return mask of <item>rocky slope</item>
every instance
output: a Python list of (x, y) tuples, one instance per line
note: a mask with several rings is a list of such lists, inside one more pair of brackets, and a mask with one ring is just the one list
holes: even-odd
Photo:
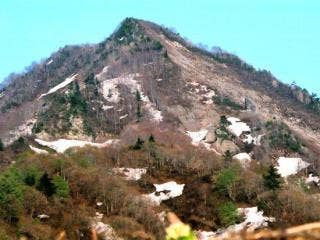
[[(260, 204), (268, 214), (275, 215), (280, 226), (299, 221), (300, 212), (291, 218), (262, 203), (270, 196), (262, 191), (261, 178), (270, 164), (274, 164), (287, 185), (286, 191), (303, 194), (296, 189), (297, 177), (313, 184), (318, 182), (320, 144), (319, 140), (320, 128), (319, 115), (309, 107), (311, 96), (296, 86), (285, 85), (266, 71), (258, 71), (235, 56), (224, 52), (212, 53), (195, 47), (176, 34), (163, 27), (146, 21), (127, 18), (108, 39), (96, 45), (66, 46), (41, 63), (32, 66), (27, 73), (16, 76), (0, 91), (0, 137), (7, 147), (0, 154), (1, 164), (6, 166), (18, 156), (25, 160), (17, 163), (23, 169), (38, 153), (45, 159), (65, 158), (72, 163), (67, 168), (71, 175), (63, 174), (73, 188), (76, 184), (77, 164), (92, 164), (80, 162), (78, 153), (72, 153), (71, 148), (90, 146), (100, 149), (80, 153), (94, 159), (94, 171), (107, 170), (108, 174), (100, 176), (110, 180), (110, 174), (125, 176), (125, 180), (139, 182), (116, 186), (134, 192), (134, 199), (144, 196), (161, 209), (175, 211), (185, 222), (189, 223), (204, 236), (212, 236), (225, 231), (223, 220), (217, 217), (216, 202), (231, 200), (239, 205), (238, 210), (245, 218), (235, 221), (230, 229), (250, 227), (254, 229), (266, 226), (267, 222), (273, 222), (252, 204)], [(243, 183), (235, 183), (245, 196), (238, 196), (234, 187), (222, 194), (216, 189), (221, 171), (229, 171), (236, 161), (241, 167), (236, 172)], [(89, 199), (76, 188), (73, 198), (75, 202), (83, 202), (92, 207), (93, 201), (97, 201), (111, 223), (115, 214), (96, 196)], [(102, 231), (113, 232), (112, 228), (104, 223), (100, 214), (99, 221), (94, 223)], [(46, 163), (37, 163), (44, 171), (61, 176), (63, 171), (52, 170)], [(155, 230), (135, 215), (139, 224), (144, 224), (144, 230), (158, 237)], [(312, 194), (318, 194), (318, 187), (312, 186)], [(280, 194), (284, 200), (286, 192)], [(122, 213), (128, 210), (122, 207)], [(127, 213), (126, 217), (133, 217)]]

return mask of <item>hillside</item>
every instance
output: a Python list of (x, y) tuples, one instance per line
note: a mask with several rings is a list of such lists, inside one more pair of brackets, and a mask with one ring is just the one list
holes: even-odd
[(210, 52), (196, 47), (165, 27), (147, 21), (126, 18), (111, 36), (101, 43), (93, 45), (67, 46), (54, 53), (45, 61), (31, 66), (28, 72), (13, 77), (0, 92), (0, 139), (4, 144), (0, 148), (0, 206), (2, 233), (12, 239), (24, 236), (30, 239), (50, 239), (62, 232), (70, 239), (88, 239), (93, 228), (102, 239), (164, 239), (167, 223), (164, 219), (167, 212), (175, 212), (183, 222), (190, 224), (201, 240), (213, 237), (228, 237), (230, 232), (237, 232), (247, 228), (251, 231), (265, 227), (280, 228), (319, 220), (319, 174), (320, 134), (319, 99), (297, 86), (284, 84), (267, 71), (256, 70), (236, 56), (223, 51)]

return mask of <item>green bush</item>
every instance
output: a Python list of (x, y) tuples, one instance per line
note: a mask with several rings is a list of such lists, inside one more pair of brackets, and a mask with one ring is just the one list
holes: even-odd
[(232, 167), (224, 169), (218, 174), (218, 175), (215, 180), (215, 184), (217, 189), (219, 193), (227, 196), (234, 195), (231, 193), (233, 193), (235, 186), (235, 184), (238, 178), (238, 174), (236, 169)]
[(54, 186), (55, 192), (56, 195), (61, 198), (65, 198), (69, 197), (69, 186), (67, 181), (65, 180), (60, 176), (55, 176), (52, 181)]
[(269, 142), (272, 148), (283, 148), (293, 152), (299, 152), (301, 149), (301, 145), (299, 140), (293, 136), (292, 135), (288, 127), (283, 123), (277, 124), (279, 123), (273, 122), (267, 122), (267, 126), (270, 131), (269, 136)]
[(237, 208), (235, 204), (231, 202), (227, 202), (219, 206), (218, 211), (218, 216), (221, 223), (224, 227), (226, 227), (237, 223), (240, 222), (241, 218), (241, 217), (238, 213)]
[(23, 184), (21, 180), (20, 176), (16, 169), (9, 169), (0, 175), (0, 216), (5, 220), (12, 223), (17, 221), (23, 205)]

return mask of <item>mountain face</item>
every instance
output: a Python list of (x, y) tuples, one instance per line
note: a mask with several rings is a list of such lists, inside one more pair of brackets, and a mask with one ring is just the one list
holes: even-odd
[[(308, 101), (308, 95), (299, 90), (285, 85), (278, 81), (270, 74), (264, 71), (257, 71), (234, 56), (223, 53), (213, 54), (192, 47), (176, 34), (149, 22), (127, 19), (111, 37), (98, 45), (68, 46), (63, 48), (42, 63), (30, 67), (30, 71), (13, 79), (11, 83), (1, 92), (0, 105), (2, 113), (0, 117), (0, 133), (6, 143), (11, 142), (21, 134), (34, 134), (49, 139), (65, 137), (96, 140), (105, 139), (114, 134), (120, 134), (124, 127), (137, 121), (136, 113), (137, 103), (135, 93), (138, 89), (143, 98), (141, 109), (141, 121), (157, 122), (161, 125), (172, 125), (177, 129), (184, 131), (194, 131), (218, 123), (219, 108), (212, 98), (227, 99), (244, 108), (248, 101), (255, 110), (250, 112), (266, 121), (276, 117), (304, 135), (317, 139), (319, 127), (318, 116), (309, 111), (305, 105)], [(71, 77), (75, 78), (56, 91), (49, 91)], [(156, 120), (152, 114), (158, 114), (162, 121)]]
[[(134, 149), (140, 149), (146, 137), (155, 138), (161, 150), (177, 146), (163, 162), (157, 162), (154, 168), (149, 168), (151, 180), (140, 183), (140, 191), (146, 192), (155, 179), (168, 180), (175, 176), (176, 180), (190, 185), (183, 189), (186, 199), (168, 202), (166, 207), (175, 212), (184, 220), (194, 227), (208, 230), (217, 228), (213, 215), (205, 215), (211, 206), (197, 201), (207, 202), (195, 194), (211, 191), (206, 177), (215, 171), (214, 163), (218, 159), (237, 159), (243, 164), (249, 164), (253, 161), (264, 166), (272, 164), (277, 165), (279, 173), (285, 178), (303, 169), (313, 173), (318, 173), (318, 157), (320, 153), (320, 119), (317, 111), (309, 107), (313, 100), (309, 93), (296, 86), (289, 86), (282, 83), (266, 71), (258, 71), (235, 56), (222, 51), (212, 53), (195, 47), (176, 34), (161, 26), (146, 21), (127, 18), (108, 39), (96, 45), (66, 46), (41, 63), (33, 65), (26, 73), (12, 77), (11, 81), (0, 92), (0, 137), (6, 146), (17, 146), (22, 136), (28, 143), (32, 150), (41, 153), (62, 153), (70, 147), (89, 145), (100, 148), (104, 148), (116, 142), (123, 147), (131, 145), (135, 142)], [(135, 155), (126, 162), (119, 160), (123, 164), (129, 163), (137, 167), (145, 161), (133, 162), (141, 157)], [(168, 174), (160, 167), (173, 163), (175, 169)], [(175, 183), (155, 188), (181, 189), (181, 185)], [(10, 157), (0, 155), (0, 160), (9, 163)], [(245, 201), (234, 197), (228, 192), (233, 201)], [(119, 154), (112, 160), (118, 165)], [(150, 153), (151, 158), (158, 159), (152, 151)], [(257, 197), (255, 192), (246, 200)], [(182, 165), (189, 170), (178, 170)], [(148, 231), (158, 232), (149, 226)], [(15, 157), (15, 151), (8, 153)], [(135, 177), (142, 174), (134, 172)]]

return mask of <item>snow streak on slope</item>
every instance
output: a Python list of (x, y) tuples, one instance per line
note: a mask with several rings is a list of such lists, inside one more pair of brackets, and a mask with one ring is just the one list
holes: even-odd
[(103, 143), (95, 143), (86, 141), (76, 140), (61, 139), (54, 141), (50, 142), (41, 140), (42, 139), (35, 139), (36, 142), (43, 146), (46, 146), (53, 149), (59, 153), (63, 153), (68, 149), (74, 147), (83, 147), (87, 145), (95, 147), (100, 148), (108, 146), (112, 144), (115, 144), (119, 142), (119, 140), (115, 139), (111, 139)]
[[(140, 93), (141, 99), (144, 104), (143, 107), (147, 109), (152, 118), (153, 121), (158, 122), (162, 122), (163, 118), (161, 111), (157, 110), (155, 106), (150, 100), (147, 95), (145, 97), (142, 87), (140, 83), (135, 79), (134, 78), (139, 76), (139, 74), (128, 74), (123, 76), (111, 79), (107, 79), (103, 81), (102, 82), (102, 90), (104, 98), (109, 102), (114, 103), (119, 103), (121, 99), (119, 88), (119, 85), (124, 85), (128, 87), (130, 89), (131, 93), (135, 95), (137, 91)], [(103, 76), (103, 72), (97, 75), (101, 80), (101, 76)]]
[(240, 121), (242, 120), (239, 119), (234, 117), (228, 117), (227, 120), (232, 124), (227, 127), (227, 128), (231, 133), (238, 137), (240, 137), (243, 132), (251, 132), (251, 130), (249, 126), (245, 123)]
[(49, 153), (45, 150), (34, 147), (30, 145), (29, 144), (30, 149), (36, 153), (41, 154), (47, 154)]
[(205, 138), (208, 132), (208, 130), (204, 129), (202, 129), (196, 132), (187, 131), (187, 135), (192, 139), (192, 144), (196, 146), (198, 146), (201, 141)]
[(57, 91), (62, 88), (63, 88), (69, 84), (74, 81), (78, 74), (73, 74), (73, 75), (65, 79), (66, 80), (62, 82), (56, 86), (50, 89), (47, 93), (43, 94), (40, 94), (42, 95), (38, 98), (40, 99), (45, 96), (53, 93)]
[(245, 229), (249, 231), (253, 231), (260, 228), (266, 227), (268, 226), (268, 222), (274, 222), (275, 218), (271, 217), (267, 217), (263, 215), (263, 211), (259, 211), (257, 207), (252, 207), (248, 208), (238, 208), (238, 213), (239, 215), (243, 215), (244, 219), (244, 221), (238, 224), (232, 225), (226, 229), (221, 229), (215, 232), (211, 232), (203, 231), (198, 232), (198, 236), (200, 240), (208, 240), (213, 237), (219, 237), (222, 239), (229, 239), (231, 235), (232, 234), (240, 232)]
[(276, 166), (277, 169), (280, 175), (285, 178), (291, 175), (297, 174), (300, 170), (307, 168), (310, 164), (304, 161), (300, 158), (292, 158), (280, 157), (278, 160), (278, 166)]
[(127, 180), (131, 180), (136, 181), (140, 179), (141, 179), (142, 175), (146, 174), (147, 170), (146, 168), (115, 168), (112, 170), (116, 173), (125, 175), (125, 179)]
[(144, 196), (152, 201), (154, 204), (159, 205), (162, 201), (170, 199), (182, 195), (182, 194), (185, 184), (177, 184), (176, 182), (172, 181), (162, 184), (154, 184), (156, 191), (150, 194)]

